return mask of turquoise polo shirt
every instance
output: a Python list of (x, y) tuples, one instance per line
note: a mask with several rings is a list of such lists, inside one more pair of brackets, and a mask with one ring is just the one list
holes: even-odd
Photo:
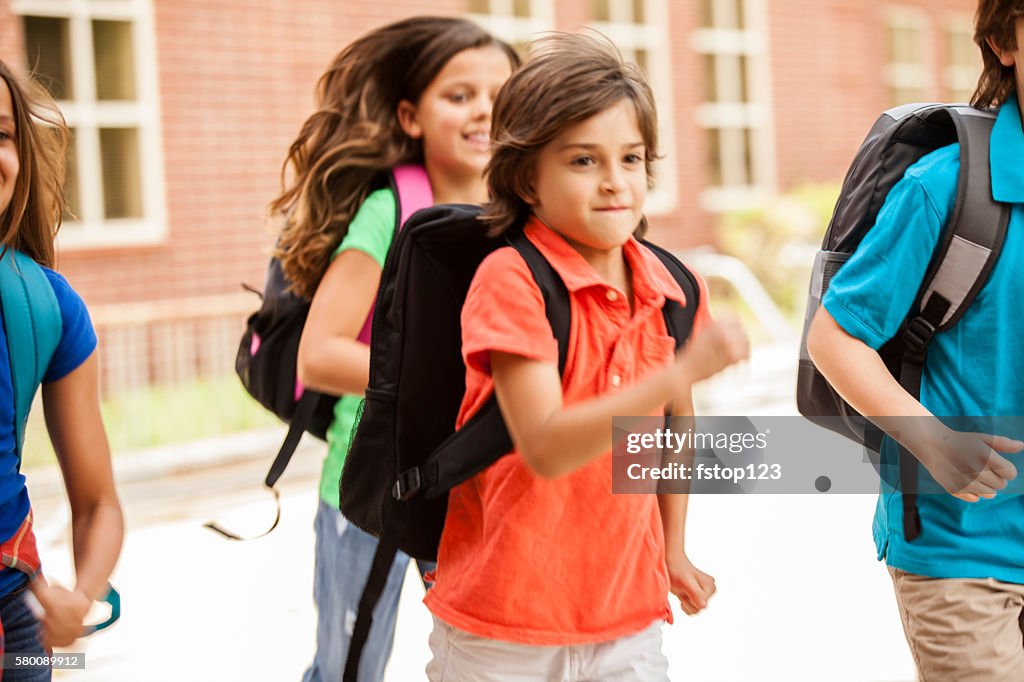
[[(1024, 415), (1024, 308), (1020, 291), (1024, 264), (1024, 132), (1015, 96), (1001, 106), (990, 141), (993, 198), (1013, 205), (1003, 251), (983, 289), (957, 326), (935, 336), (930, 346), (921, 386), (921, 403), (936, 416), (977, 418), (971, 430), (988, 431), (1000, 427), (1007, 436), (1022, 438), (1024, 433), (1007, 433), (1007, 424), (985, 425), (986, 417)], [(895, 336), (909, 311), (954, 203), (959, 167), (959, 144), (936, 149), (913, 165), (889, 194), (874, 226), (856, 252), (834, 277), (822, 303), (843, 329), (875, 350)], [(923, 532), (911, 543), (903, 537), (902, 495), (883, 481), (872, 528), (879, 558), (896, 568), (921, 575), (943, 578), (990, 578), (1024, 585), (1024, 454), (1007, 455), (1019, 470), (1018, 480), (992, 500), (967, 503), (944, 493), (917, 496)], [(920, 466), (920, 490), (937, 490), (937, 485), (924, 468)], [(883, 447), (883, 464), (895, 462), (896, 445), (888, 440)]]

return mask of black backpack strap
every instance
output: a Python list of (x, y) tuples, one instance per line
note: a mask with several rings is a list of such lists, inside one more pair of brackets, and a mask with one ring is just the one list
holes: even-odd
[(308, 390), (303, 393), (298, 402), (286, 436), (265, 478), (264, 484), (274, 496), (276, 512), (275, 517), (269, 528), (258, 534), (246, 536), (230, 531), (215, 521), (206, 522), (203, 526), (229, 540), (244, 541), (262, 537), (273, 531), (280, 521), (281, 511), (279, 493), (274, 486), (287, 467), (304, 433), (310, 425), (314, 413), (323, 394)]
[[(993, 118), (966, 107), (949, 109), (960, 143), (960, 168), (953, 214), (923, 282), (914, 313), (907, 322), (901, 335), (904, 350), (899, 379), (904, 389), (919, 400), (927, 349), (935, 333), (949, 329), (960, 320), (987, 280), (999, 256), (1005, 237), (1010, 214), (1009, 205), (997, 202), (992, 198), (989, 147)], [(916, 458), (900, 447), (899, 464), (903, 497), (904, 533), (906, 540), (911, 541), (920, 535), (921, 525), (916, 503), (918, 464)]]
[(568, 291), (563, 281), (553, 267), (520, 229), (508, 237), (509, 244), (517, 251), (527, 264), (542, 294), (545, 306), (545, 312), (558, 346), (558, 367), (560, 376), (564, 371), (567, 359), (571, 320), (571, 315)]
[(350, 641), (343, 676), (343, 682), (358, 682), (359, 663), (373, 623), (373, 612), (386, 586), (392, 565), (408, 523), (408, 506), (394, 499), (385, 499), (382, 512), (382, 530), (358, 607), (356, 620)]
[(663, 311), (667, 331), (675, 340), (677, 350), (681, 348), (687, 341), (692, 332), (693, 326), (700, 301), (700, 287), (695, 275), (676, 257), (670, 252), (662, 247), (642, 239), (640, 243), (656, 255), (680, 286), (686, 301), (685, 307), (673, 300), (667, 298)]

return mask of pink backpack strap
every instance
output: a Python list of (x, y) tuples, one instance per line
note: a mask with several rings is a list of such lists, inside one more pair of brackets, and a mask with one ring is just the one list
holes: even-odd
[[(410, 164), (395, 167), (392, 172), (397, 193), (398, 210), (398, 221), (396, 227), (396, 236), (411, 215), (419, 210), (433, 205), (433, 194), (429, 179), (423, 166)], [(370, 311), (357, 339), (363, 343), (369, 345), (371, 338), (373, 307)]]
[(433, 205), (433, 195), (428, 176), (422, 166), (409, 164), (395, 167), (392, 171), (398, 193), (399, 219), (397, 228), (401, 228), (412, 214), (421, 209)]

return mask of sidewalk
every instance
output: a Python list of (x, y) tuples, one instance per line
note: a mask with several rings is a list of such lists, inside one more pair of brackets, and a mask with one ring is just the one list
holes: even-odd
[[(313, 653), (315, 618), (311, 598), (314, 513), (322, 445), (306, 440), (282, 482), (282, 521), (270, 536), (245, 543), (227, 542), (200, 526), (213, 517), (253, 530), (273, 517), (273, 502), (260, 485), (279, 440), (275, 433), (263, 434), (258, 458), (209, 454), (190, 445), (170, 450), (142, 476), (118, 463), (118, 479), (130, 529), (114, 581), (123, 595), (123, 617), (116, 626), (73, 647), (86, 653), (86, 670), (55, 671), (55, 679), (78, 682), (249, 681), (299, 680)], [(690, 503), (687, 545), (693, 562), (716, 577), (719, 591), (704, 614), (690, 619), (674, 607), (676, 623), (663, 631), (672, 680), (903, 681), (915, 679), (886, 570), (875, 560), (870, 531), (875, 496), (695, 496)], [(792, 353), (781, 349), (776, 357), (763, 356), (755, 366), (776, 368), (756, 376), (741, 367), (701, 392), (700, 401), (710, 413), (729, 405), (729, 414), (792, 414), (792, 369), (780, 363)], [(401, 603), (393, 658), (386, 673), (388, 682), (421, 681), (429, 653), (426, 643), (431, 624), (417, 577), (410, 571)], [(42, 549), (47, 573), (53, 580), (66, 582), (72, 571), (65, 540), (50, 533)], [(29, 480), (39, 519), (57, 518), (58, 498), (41, 481)], [(219, 458), (217, 465), (197, 468), (195, 464)]]

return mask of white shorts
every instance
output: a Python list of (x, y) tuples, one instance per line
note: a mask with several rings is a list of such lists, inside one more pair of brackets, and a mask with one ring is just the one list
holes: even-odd
[(452, 627), (435, 616), (429, 643), (433, 657), (426, 669), (428, 680), (435, 682), (667, 682), (668, 662), (661, 649), (663, 620), (659, 619), (638, 633), (602, 643), (565, 646), (533, 646), (482, 638)]

